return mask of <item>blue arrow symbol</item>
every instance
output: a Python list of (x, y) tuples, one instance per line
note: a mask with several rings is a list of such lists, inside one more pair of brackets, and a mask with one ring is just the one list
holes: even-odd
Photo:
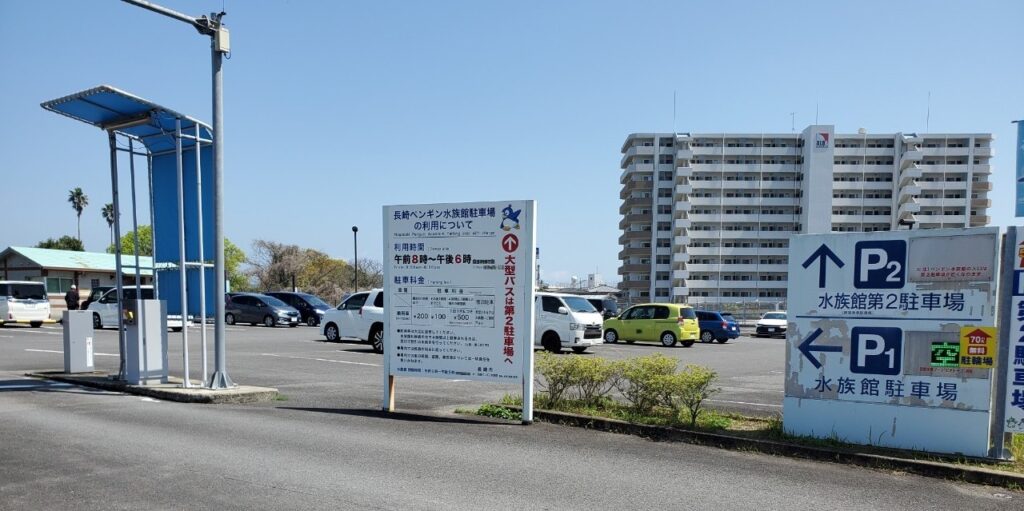
[(817, 358), (811, 352), (842, 352), (842, 346), (823, 346), (825, 345), (811, 346), (814, 340), (824, 332), (819, 328), (813, 332), (798, 346), (798, 350), (813, 364), (815, 368), (821, 368), (821, 364)]
[(826, 267), (827, 265), (826, 258), (830, 259), (835, 263), (838, 268), (842, 268), (844, 264), (833, 251), (823, 243), (818, 249), (814, 251), (806, 261), (801, 265), (806, 269), (816, 260), (820, 260), (819, 273), (819, 279), (818, 284), (819, 288), (824, 288), (826, 284)]

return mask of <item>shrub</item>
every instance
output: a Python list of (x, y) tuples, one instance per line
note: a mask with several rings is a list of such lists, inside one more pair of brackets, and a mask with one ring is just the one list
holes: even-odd
[(542, 351), (537, 357), (535, 363), (536, 372), (543, 377), (543, 380), (537, 378), (538, 386), (542, 387), (547, 394), (546, 405), (550, 408), (556, 408), (564, 400), (566, 393), (573, 384), (573, 374), (569, 365), (565, 360), (577, 357), (562, 357)]
[(685, 411), (688, 416), (691, 427), (695, 427), (704, 402), (708, 397), (721, 390), (712, 386), (717, 377), (717, 373), (707, 367), (689, 364), (681, 371), (671, 375), (660, 376), (657, 387), (660, 397), (661, 404), (671, 408), (676, 415)]
[(675, 372), (677, 365), (677, 360), (659, 354), (634, 358), (622, 362), (621, 375), (617, 385), (624, 399), (628, 402), (634, 413), (642, 415), (650, 414), (656, 406), (662, 402), (665, 394), (665, 385), (672, 380), (665, 377), (671, 377)]
[(571, 362), (568, 362), (572, 385), (575, 389), (577, 398), (586, 406), (597, 406), (602, 400), (617, 384), (620, 378), (621, 364), (596, 357), (568, 357)]

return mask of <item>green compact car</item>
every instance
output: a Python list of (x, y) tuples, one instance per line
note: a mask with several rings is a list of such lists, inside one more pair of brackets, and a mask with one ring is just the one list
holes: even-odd
[(674, 346), (678, 342), (687, 348), (699, 339), (700, 329), (696, 314), (693, 308), (684, 304), (652, 303), (635, 305), (625, 310), (617, 317), (605, 320), (603, 324), (605, 330), (604, 339), (605, 343), (616, 343), (620, 339), (630, 342), (639, 341), (658, 341), (666, 347)]

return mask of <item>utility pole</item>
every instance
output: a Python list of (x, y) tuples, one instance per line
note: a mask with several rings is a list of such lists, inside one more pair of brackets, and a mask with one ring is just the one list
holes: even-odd
[(358, 292), (358, 251), (357, 238), (358, 226), (352, 226), (354, 245), (353, 275), (353, 292)]
[[(212, 86), (214, 196), (215, 274), (215, 295), (216, 311), (214, 336), (215, 352), (215, 372), (211, 375), (208, 387), (215, 389), (225, 389), (235, 386), (227, 373), (226, 362), (226, 334), (224, 322), (225, 312), (224, 298), (226, 281), (225, 273), (223, 218), (223, 102), (222, 63), (224, 54), (230, 53), (230, 43), (229, 30), (221, 24), (225, 12), (213, 13), (196, 18), (144, 0), (122, 0), (125, 2), (186, 23), (192, 26), (202, 35), (209, 36), (211, 40)], [(196, 151), (200, 142), (196, 140)], [(184, 317), (188, 311), (183, 311)]]

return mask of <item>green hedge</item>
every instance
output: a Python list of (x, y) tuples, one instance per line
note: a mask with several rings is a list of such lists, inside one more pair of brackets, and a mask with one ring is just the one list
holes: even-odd
[[(629, 413), (639, 416), (651, 416), (663, 409), (669, 412), (673, 421), (686, 420), (692, 426), (696, 425), (705, 400), (719, 390), (714, 385), (718, 374), (705, 366), (687, 365), (682, 371), (677, 370), (678, 363), (675, 359), (658, 354), (619, 361), (611, 361), (597, 357), (561, 356), (543, 352), (536, 357), (537, 386), (545, 392), (535, 395), (535, 402), (539, 408), (559, 409), (571, 404), (584, 407), (596, 407), (609, 400), (614, 405), (627, 407)], [(621, 404), (607, 398), (612, 389), (618, 389), (625, 403)]]

